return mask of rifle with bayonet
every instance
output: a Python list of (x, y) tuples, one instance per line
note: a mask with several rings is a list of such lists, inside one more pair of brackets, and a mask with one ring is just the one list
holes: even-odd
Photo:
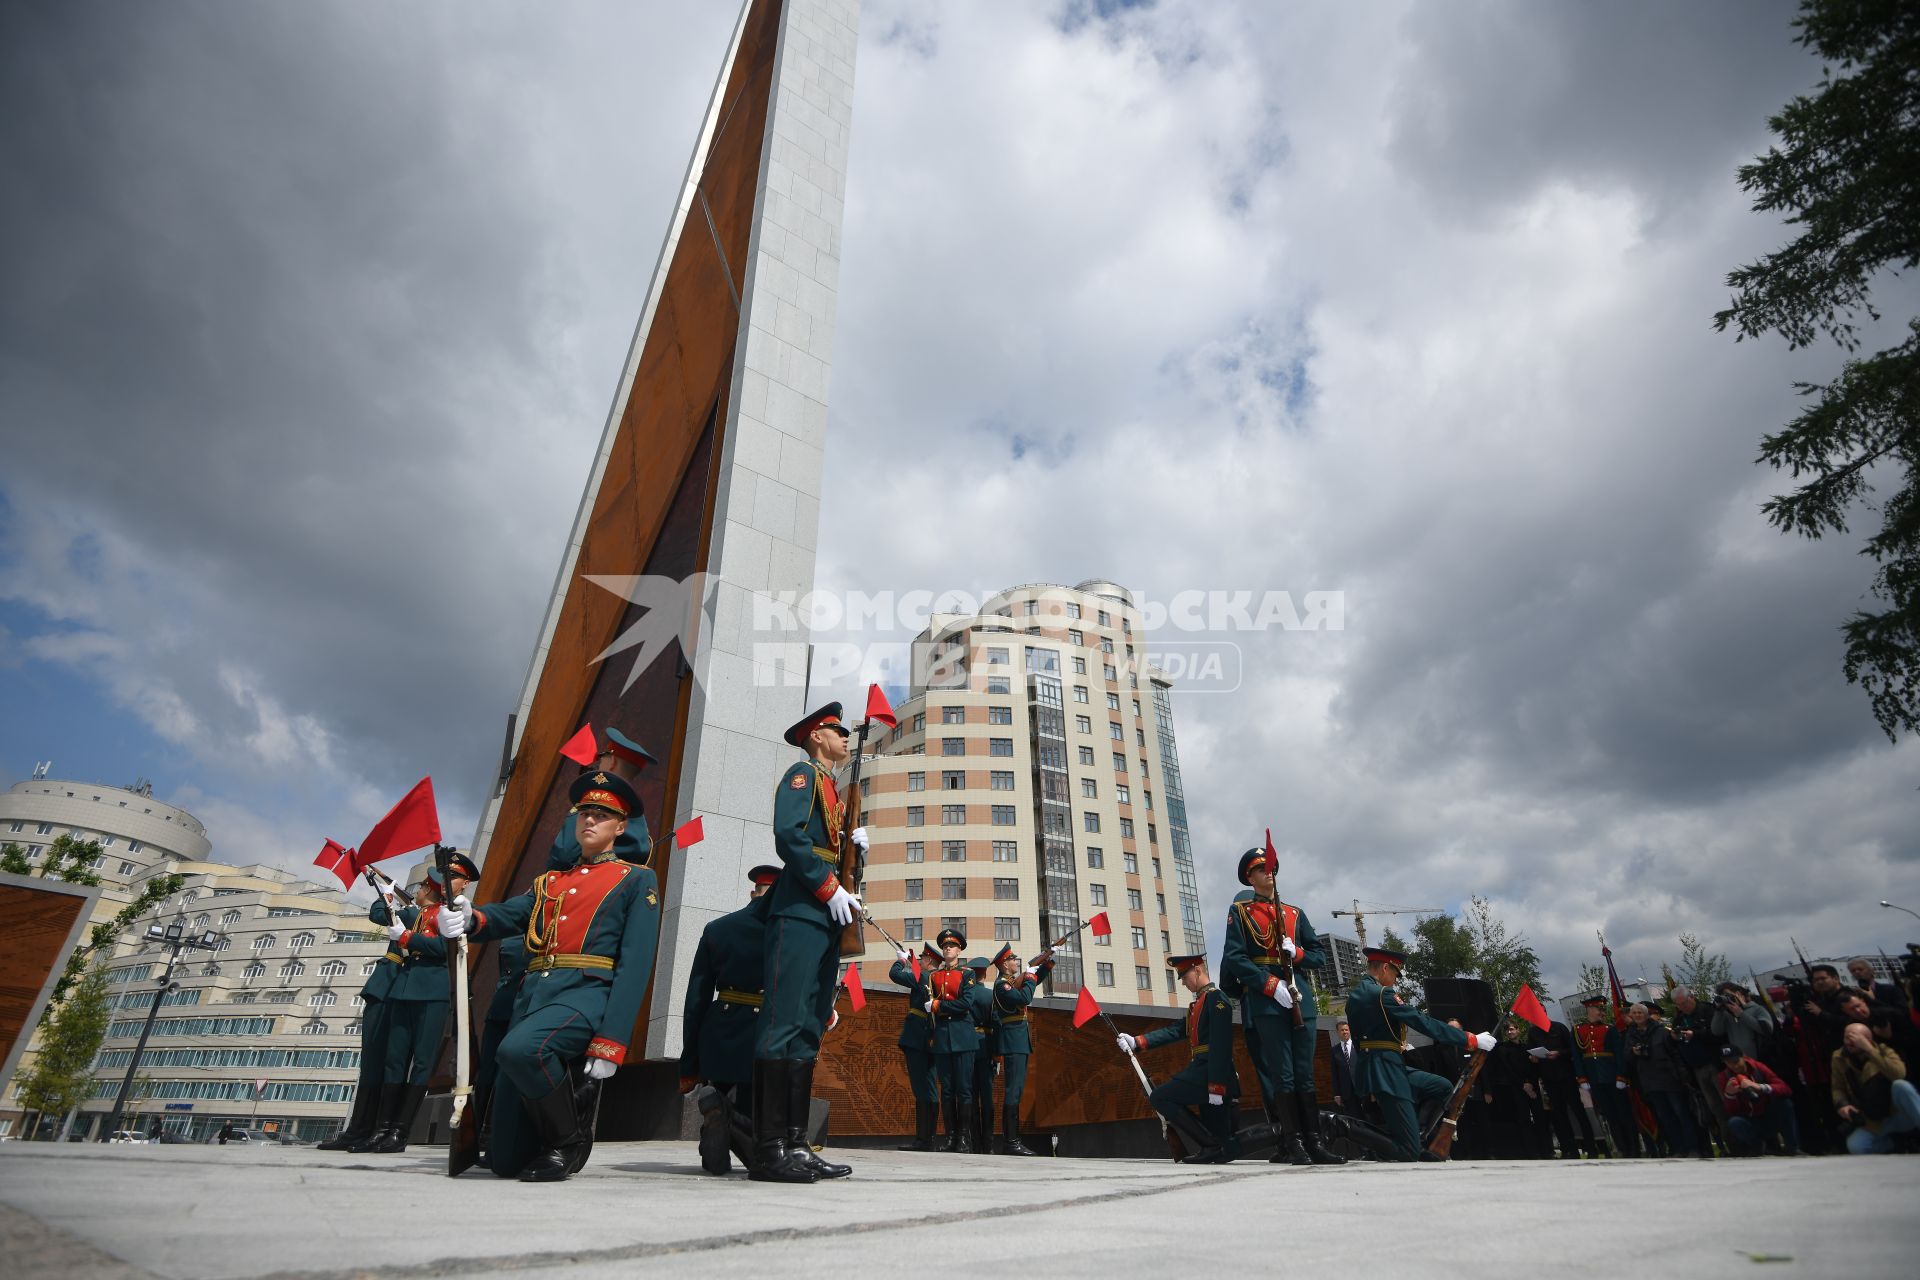
[[(447, 956), (452, 1014), (454, 1073), (449, 1121), (448, 1177), (457, 1177), (478, 1162), (481, 1119), (471, 1108), (471, 1011), (468, 986), (468, 939), (463, 935), (451, 941)], [(436, 844), (434, 856), (446, 905), (453, 904), (451, 861), (454, 848)]]

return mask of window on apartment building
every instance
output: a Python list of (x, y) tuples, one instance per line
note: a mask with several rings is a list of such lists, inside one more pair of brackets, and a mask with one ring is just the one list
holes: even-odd
[(1023, 616), (1036, 616), (1038, 609), (1038, 601), (1030, 599), (1022, 602), (1023, 606)]
[(912, 722), (912, 729), (915, 733), (924, 731), (925, 725), (925, 713), (921, 712), (914, 715)]
[(294, 949), (302, 949), (313, 945), (316, 937), (311, 933), (303, 933), (294, 936), (291, 940), (289, 945)]
[(282, 981), (295, 977), (303, 975), (307, 969), (304, 963), (297, 960), (291, 960), (282, 965), (279, 974)]
[(999, 900), (1019, 900), (1019, 881), (1015, 878), (997, 878), (993, 882), (994, 899)]
[(1115, 752), (1112, 756), (1113, 766), (1116, 772), (1124, 774), (1126, 771), (1126, 756), (1120, 752)]
[(1074, 702), (1086, 704), (1090, 702), (1089, 692), (1086, 686), (1074, 686)]
[(1068, 602), (1065, 606), (1065, 615), (1068, 619), (1077, 620), (1081, 619), (1082, 615), (1081, 606), (1077, 603)]
[(990, 743), (990, 756), (1011, 758), (1014, 754), (1012, 738), (991, 738)]
[(1124, 784), (1116, 784), (1116, 798), (1119, 803), (1124, 804), (1131, 804), (1130, 787)]
[(136, 867), (133, 862), (123, 860), (119, 865), (119, 874), (124, 875), (130, 875), (135, 871)]
[(907, 806), (906, 812), (907, 816), (906, 825), (910, 827), (919, 827), (925, 825), (925, 806)]
[(1153, 879), (1158, 880), (1162, 878), (1161, 860), (1156, 856), (1151, 861)]
[(1138, 874), (1138, 863), (1136, 854), (1131, 852), (1123, 852), (1123, 870), (1130, 874)]
[(243, 969), (243, 977), (250, 980), (264, 975), (266, 971), (266, 966), (256, 959)]
[(1077, 750), (1079, 765), (1090, 767), (1095, 764), (1095, 754), (1092, 747), (1081, 745)]
[(923, 918), (909, 918), (904, 921), (904, 941), (918, 941), (923, 939)]
[(994, 917), (994, 940), (1004, 942), (1019, 941), (1021, 937), (1020, 919), (1016, 917)]
[(1103, 664), (1103, 674), (1105, 679), (1109, 682), (1113, 682), (1117, 680), (1117, 672), (1115, 668), (1112, 664)]
[(1164, 893), (1158, 893), (1155, 895), (1156, 899), (1157, 915), (1166, 916), (1166, 901)]
[(1163, 952), (1170, 952), (1170, 936), (1168, 931), (1164, 930), (1158, 931), (1160, 947)]
[(252, 944), (252, 949), (259, 951), (270, 949), (277, 943), (274, 934), (267, 933), (256, 936)]
[(995, 805), (990, 808), (992, 825), (1012, 826), (1017, 825), (1016, 812), (1016, 806), (1010, 805)]
[(964, 724), (966, 720), (965, 710), (964, 706), (946, 706), (941, 708), (941, 724)]
[(1144, 807), (1150, 811), (1154, 808), (1151, 790), (1143, 790)]
[(1081, 778), (1081, 794), (1083, 798), (1097, 798), (1098, 794), (1096, 781), (1092, 778)]
[(229, 996), (227, 1003), (250, 1004), (257, 1003), (258, 993), (251, 991), (235, 992)]
[(921, 877), (909, 878), (904, 881), (905, 887), (905, 901), (920, 901), (924, 899), (924, 881)]
[(966, 805), (945, 804), (941, 806), (941, 825), (960, 825), (966, 823)]
[(1015, 791), (1014, 773), (1010, 771), (992, 771), (990, 775), (990, 789), (997, 791)]
[(1074, 657), (1072, 660), (1072, 673), (1078, 675), (1085, 675), (1087, 672), (1087, 664), (1085, 658), (1081, 657)]
[(1148, 967), (1135, 965), (1136, 989), (1142, 991), (1151, 991), (1151, 973)]
[(23, 832), (25, 825), (24, 820), (13, 820), (11, 824), (11, 831), (16, 832)]
[(1089, 885), (1089, 899), (1091, 904), (1095, 906), (1107, 906), (1107, 890), (1104, 884), (1095, 883)]
[(137, 840), (129, 840), (128, 849), (128, 853), (139, 853), (144, 847), (143, 841)]
[(1102, 637), (1100, 645), (1101, 652), (1111, 656), (1114, 652), (1114, 643), (1110, 637)]
[(1111, 740), (1124, 742), (1124, 733), (1122, 725), (1117, 722), (1110, 722), (1109, 726)]
[(907, 841), (906, 846), (906, 863), (923, 863), (925, 858), (925, 846), (924, 841)]
[(1083, 829), (1089, 833), (1098, 833), (1100, 829), (1100, 819), (1097, 813), (1087, 810), (1083, 815)]
[(1133, 911), (1140, 911), (1143, 909), (1142, 890), (1128, 889), (1126, 893), (1128, 908)]
[(1143, 730), (1136, 729), (1135, 733), (1136, 745), (1144, 751), (1145, 746), (1145, 740)]
[(1102, 848), (1095, 846), (1090, 846), (1085, 849), (1087, 866), (1093, 869), (1104, 869), (1104, 852)]
[[(47, 835), (52, 834), (53, 828), (51, 823), (47, 822), (41, 822), (37, 825), (36, 832), (40, 835)], [(79, 833), (75, 833), (77, 838)]]
[(1133, 839), (1135, 834), (1133, 820), (1129, 818), (1120, 818), (1120, 833), (1123, 839)]
[(1096, 974), (1097, 984), (1103, 987), (1114, 987), (1114, 966), (1110, 963), (1096, 963)]
[(966, 786), (966, 775), (964, 770), (942, 770), (942, 790), (963, 790)]
[(1157, 845), (1157, 829), (1154, 823), (1148, 823), (1148, 843), (1151, 845)]
[(1098, 623), (1102, 626), (1112, 626), (1110, 614), (1107, 610), (1102, 609), (1098, 611)]
[(1003, 863), (1012, 863), (1018, 861), (1018, 843), (1014, 841), (997, 840), (992, 842), (992, 851), (993, 861)]
[(325, 978), (337, 977), (346, 973), (347, 967), (345, 962), (337, 959), (328, 961), (317, 970), (318, 976)]
[(986, 661), (990, 665), (1008, 665), (1010, 661), (1010, 650), (1006, 647), (989, 646), (986, 651), (987, 655)]
[(1076, 730), (1081, 733), (1091, 734), (1091, 722), (1090, 717), (1083, 715), (1076, 715), (1075, 720)]
[(320, 990), (311, 994), (308, 1001), (309, 1007), (325, 1007), (334, 1005), (338, 998), (335, 992), (328, 990)]
[(962, 840), (942, 840), (942, 862), (966, 862), (966, 842)]
[(964, 877), (944, 877), (942, 881), (942, 900), (949, 900), (965, 899), (967, 895), (966, 888), (966, 881)]
[[(1011, 693), (1010, 678), (1002, 676), (988, 676), (986, 683), (986, 692), (990, 695), (1007, 695)], [(1008, 711), (1004, 707), (993, 710)], [(989, 721), (1011, 723), (1007, 721)]]
[(266, 1003), (275, 1004), (292, 1004), (298, 993), (289, 990), (267, 992)]
[(1175, 991), (1176, 979), (1174, 973), (1170, 967), (1165, 974), (1166, 992), (1171, 995)]
[(992, 725), (1009, 725), (1013, 724), (1012, 708), (1003, 706), (993, 706), (988, 708), (988, 723)]
[(907, 774), (907, 791), (912, 792), (920, 792), (926, 790), (926, 773), (922, 771), (912, 771)]
[(967, 928), (967, 918), (963, 916), (942, 916), (940, 926), (942, 931), (950, 929), (964, 933)]
[(1131, 946), (1137, 950), (1146, 948), (1146, 931), (1144, 927), (1134, 927), (1130, 929)]
[(957, 737), (942, 738), (941, 747), (941, 755), (946, 756), (964, 756), (966, 752), (966, 739)]
[(1118, 694), (1109, 691), (1106, 696), (1108, 710), (1117, 711), (1121, 710)]

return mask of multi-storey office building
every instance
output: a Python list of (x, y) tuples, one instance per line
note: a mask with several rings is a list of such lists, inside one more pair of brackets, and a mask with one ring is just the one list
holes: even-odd
[(1005, 941), (1030, 958), (1085, 919), (1107, 912), (1113, 932), (1104, 938), (1081, 932), (1059, 953), (1051, 990), (1070, 995), (1080, 987), (1130, 1003), (1185, 1005), (1165, 957), (1206, 948), (1177, 759), (1168, 683), (1148, 667), (1140, 614), (1124, 587), (1092, 580), (1071, 588), (1037, 583), (999, 593), (974, 616), (936, 615), (914, 645), (914, 684), (898, 709), (899, 727), (871, 742), (862, 768), (863, 820), (871, 836), (865, 899), (877, 919), (904, 942), (931, 939), (949, 924), (964, 929), (974, 953), (992, 953)]

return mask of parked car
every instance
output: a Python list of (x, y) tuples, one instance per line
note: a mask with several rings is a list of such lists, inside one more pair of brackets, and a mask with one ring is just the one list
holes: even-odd
[(164, 1145), (184, 1145), (191, 1144), (191, 1140), (180, 1134), (170, 1130), (163, 1130), (159, 1135), (150, 1141)]
[[(271, 1144), (278, 1140), (274, 1135), (261, 1130), (237, 1128), (227, 1131), (227, 1142), (235, 1143)], [(221, 1135), (217, 1131), (205, 1140), (208, 1144), (219, 1144)]]
[(118, 1143), (142, 1145), (149, 1144), (151, 1140), (146, 1133), (136, 1130), (119, 1130), (112, 1133), (109, 1140), (112, 1143)]

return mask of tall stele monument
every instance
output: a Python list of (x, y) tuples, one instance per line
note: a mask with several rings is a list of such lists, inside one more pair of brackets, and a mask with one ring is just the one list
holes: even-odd
[[(652, 280), (561, 564), (510, 734), (503, 781), (484, 811), (472, 847), (485, 869), (476, 900), (491, 901), (526, 890), (567, 814), (566, 788), (578, 771), (557, 753), (582, 722), (621, 728), (661, 758), (638, 779), (664, 899), (655, 981), (626, 1067), (611, 1082), (600, 1115), (602, 1137), (637, 1137), (679, 1125), (674, 1059), (681, 1046), (680, 993), (703, 925), (744, 902), (746, 869), (771, 855), (772, 784), (793, 755), (780, 736), (805, 710), (805, 634), (755, 627), (755, 598), (813, 588), (857, 32), (858, 0), (746, 0), (735, 27)], [(668, 833), (696, 812), (704, 818), (705, 842), (684, 856), (667, 845)], [(491, 957), (476, 976), (490, 989)]]

